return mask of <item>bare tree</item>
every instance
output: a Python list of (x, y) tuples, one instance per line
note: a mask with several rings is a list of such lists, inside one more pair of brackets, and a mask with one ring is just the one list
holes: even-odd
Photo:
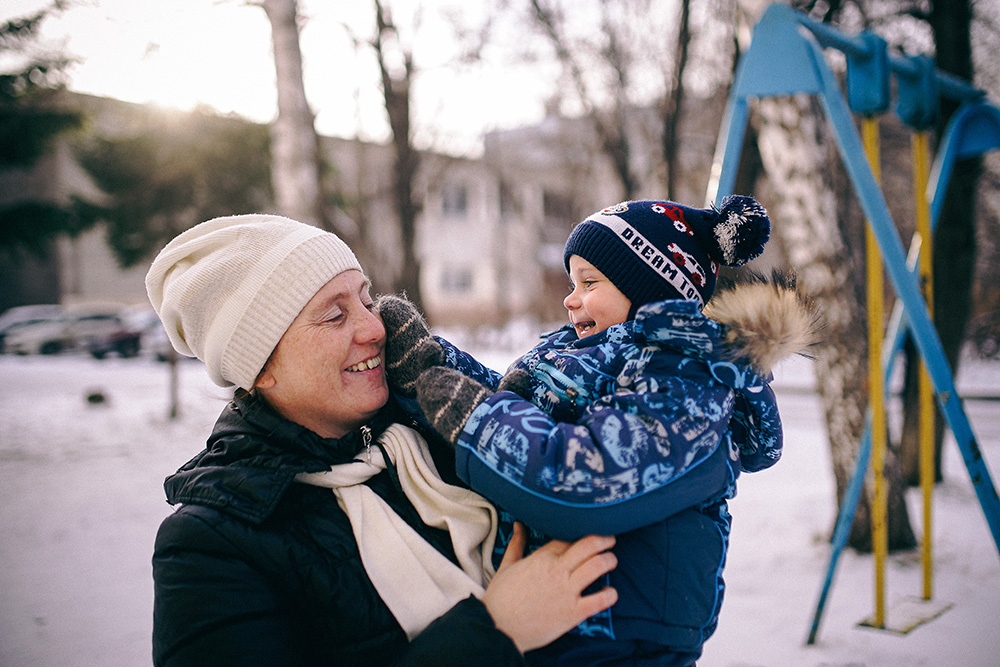
[(622, 186), (624, 198), (632, 199), (639, 187), (638, 179), (632, 170), (626, 113), (627, 107), (626, 92), (629, 88), (631, 58), (625, 44), (625, 37), (613, 24), (613, 11), (609, 3), (601, 2), (601, 33), (606, 41), (601, 52), (605, 63), (612, 73), (613, 82), (611, 86), (612, 93), (603, 106), (595, 100), (595, 94), (590, 89), (583, 65), (564, 32), (564, 19), (556, 7), (541, 0), (531, 0), (532, 17), (554, 49), (557, 59), (570, 81), (578, 101), (583, 107), (584, 116), (590, 119), (602, 150), (612, 164)]
[(675, 200), (679, 176), (678, 162), (680, 121), (685, 95), (683, 80), (688, 60), (689, 46), (691, 37), (690, 24), (690, 0), (680, 0), (680, 12), (674, 64), (664, 100), (663, 117), (664, 125), (662, 141), (666, 191), (667, 199)]
[[(815, 294), (828, 319), (827, 342), (817, 353), (817, 376), (828, 428), (839, 503), (855, 465), (867, 401), (867, 360), (862, 292), (857, 277), (864, 275), (862, 262), (848, 250), (859, 233), (849, 225), (858, 216), (851, 192), (842, 193), (843, 170), (819, 167), (833, 159), (816, 150), (827, 141), (811, 119), (814, 114), (802, 100), (766, 100), (759, 105), (761, 119), (761, 151), (769, 177), (781, 194), (781, 219), (786, 223), (775, 229), (794, 266), (802, 271), (803, 284)], [(935, 238), (935, 295), (934, 314), (945, 352), (955, 371), (969, 314), (975, 250), (975, 195), (979, 166), (977, 159), (956, 166), (945, 209), (949, 211), (948, 220), (938, 228)], [(931, 2), (929, 11), (920, 11), (927, 4), (902, 0), (893, 3), (853, 2), (798, 2), (793, 4), (822, 21), (842, 17), (849, 5), (858, 28), (884, 29), (891, 26), (898, 45), (906, 41), (919, 42), (919, 33), (930, 25), (939, 67), (963, 79), (971, 79), (972, 69), (969, 45), (970, 21), (969, 2)], [(889, 459), (885, 468), (889, 484), (889, 549), (911, 548), (915, 543), (904, 500), (907, 475), (917, 476), (915, 463), (904, 470), (904, 460), (915, 461), (916, 424), (915, 373), (917, 363), (908, 364), (903, 442), (889, 442)], [(870, 549), (870, 506), (863, 496), (854, 522), (849, 544), (861, 550)], [(956, 105), (944, 104), (939, 133)], [(804, 199), (827, 202), (810, 213)], [(810, 231), (811, 239), (802, 236), (802, 231), (821, 223), (824, 229)], [(938, 420), (938, 462), (943, 424)], [(815, 244), (814, 238), (824, 238), (824, 244)], [(912, 21), (925, 21), (922, 29)]]
[(318, 138), (314, 126), (314, 117), (306, 98), (303, 80), (302, 59), (299, 42), (299, 22), (297, 0), (263, 0), (258, 4), (264, 9), (271, 24), (278, 98), (278, 115), (271, 125), (272, 179), (278, 210), (283, 214), (305, 223), (327, 227), (324, 210)]
[[(934, 259), (933, 317), (944, 351), (953, 373), (957, 374), (968, 323), (972, 310), (972, 294), (976, 261), (977, 187), (982, 167), (982, 159), (973, 158), (960, 161), (955, 165), (943, 209), (949, 213), (936, 230), (933, 243)], [(912, 52), (921, 32), (929, 36), (916, 46), (925, 51), (933, 49), (937, 67), (961, 79), (972, 81), (974, 73), (971, 43), (973, 4), (968, 0), (924, 2), (909, 0), (876, 3), (870, 0), (837, 1), (831, 2), (798, 2), (793, 4), (826, 20), (834, 20), (845, 15), (848, 8), (860, 19), (861, 25), (890, 35), (889, 44)], [(897, 449), (900, 453), (903, 479), (910, 484), (918, 484), (919, 405), (917, 383), (920, 361), (912, 341), (907, 344), (902, 435)], [(941, 449), (945, 424), (939, 412), (935, 424), (935, 480), (941, 481)], [(958, 105), (954, 100), (942, 99), (941, 113), (935, 130), (939, 138)], [(986, 2), (978, 5), (986, 12)]]
[(420, 261), (416, 249), (416, 220), (421, 208), (414, 195), (414, 183), (420, 163), (419, 155), (412, 144), (411, 115), (411, 94), (415, 73), (413, 51), (403, 44), (398, 30), (392, 19), (390, 10), (379, 0), (373, 0), (376, 26), (376, 32), (370, 43), (377, 60), (385, 106), (391, 133), (394, 152), (393, 178), (393, 197), (398, 218), (402, 249), (401, 271), (395, 288), (406, 292), (411, 301), (421, 307), (422, 302), (420, 284)]
[[(715, 89), (726, 84), (725, 68), (729, 63), (732, 28), (727, 9), (735, 4), (730, 0), (709, 0), (695, 4), (687, 0), (600, 0), (569, 3), (552, 0), (530, 0), (530, 20), (549, 45), (562, 70), (565, 83), (560, 89), (561, 100), (578, 107), (580, 115), (591, 122), (598, 147), (611, 165), (627, 199), (651, 190), (673, 199), (680, 198), (695, 171), (681, 147), (692, 99), (699, 97), (710, 99)], [(646, 126), (639, 110), (656, 110), (660, 117), (654, 126)], [(702, 116), (694, 126), (705, 127)], [(579, 28), (589, 20), (594, 27)]]
[[(935, 230), (933, 244), (933, 318), (947, 359), (954, 374), (958, 373), (962, 347), (966, 339), (966, 330), (972, 310), (972, 292), (977, 251), (976, 234), (978, 182), (982, 171), (982, 158), (974, 157), (956, 162), (943, 207), (948, 216)], [(970, 0), (932, 1), (929, 12), (923, 12), (919, 3), (907, 9), (907, 13), (927, 22), (933, 33), (938, 68), (960, 79), (971, 81), (974, 75), (971, 38), (973, 14)], [(908, 484), (919, 485), (919, 412), (918, 383), (919, 357), (913, 345), (907, 345), (904, 391), (904, 419), (901, 440), (904, 470)], [(945, 424), (939, 410), (935, 423), (935, 481), (941, 481), (941, 451)], [(936, 129), (939, 137), (943, 134), (947, 122), (958, 107), (958, 102), (946, 99), (942, 101), (941, 117)]]

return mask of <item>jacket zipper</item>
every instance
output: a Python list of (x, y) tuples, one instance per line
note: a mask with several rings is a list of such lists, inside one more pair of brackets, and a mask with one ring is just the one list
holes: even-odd
[(368, 464), (371, 464), (371, 454), (372, 434), (370, 426), (365, 425), (360, 428), (362, 439), (362, 441), (366, 451), (366, 459)]

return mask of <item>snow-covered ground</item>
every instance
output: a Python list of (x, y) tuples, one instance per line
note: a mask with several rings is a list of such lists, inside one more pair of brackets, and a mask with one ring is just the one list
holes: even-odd
[[(182, 415), (175, 421), (168, 420), (167, 366), (143, 359), (97, 361), (78, 356), (45, 358), (0, 357), (0, 378), (5, 389), (0, 400), (0, 664), (4, 667), (130, 667), (149, 664), (152, 593), (149, 559), (157, 524), (169, 511), (161, 489), (162, 479), (198, 451), (228, 394), (210, 383), (199, 363), (181, 363)], [(739, 497), (732, 502), (734, 525), (727, 574), (728, 589), (718, 631), (706, 646), (702, 667), (773, 667), (984, 666), (1000, 664), (1000, 558), (953, 440), (946, 443), (945, 480), (936, 490), (934, 511), (935, 601), (953, 604), (948, 611), (904, 636), (857, 626), (874, 611), (873, 559), (847, 551), (842, 556), (815, 647), (804, 645), (830, 553), (827, 536), (835, 515), (832, 474), (820, 410), (807, 360), (795, 359), (778, 370), (776, 384), (785, 424), (786, 456), (773, 470), (741, 478)], [(969, 400), (965, 406), (995, 481), (1000, 473), (1000, 401)], [(888, 623), (897, 600), (919, 594), (921, 571), (918, 553), (891, 556), (887, 576)], [(1000, 362), (966, 364), (957, 386), (971, 395), (1000, 395)], [(514, 354), (480, 355), (490, 365), (501, 368)], [(919, 496), (913, 494), (910, 518), (920, 532)], [(103, 391), (105, 403), (88, 404), (86, 394)]]

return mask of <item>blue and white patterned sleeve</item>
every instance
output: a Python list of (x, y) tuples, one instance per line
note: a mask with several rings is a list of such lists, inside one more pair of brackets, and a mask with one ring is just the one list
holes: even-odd
[(505, 391), (493, 395), (474, 411), (460, 437), (456, 457), (458, 474), (465, 482), (522, 521), (553, 537), (572, 539), (588, 534), (617, 534), (658, 521), (680, 511), (725, 496), (733, 486), (738, 466), (727, 427), (733, 407), (733, 393), (727, 388), (688, 380), (684, 386), (671, 385), (656, 393), (623, 392), (602, 397), (586, 407), (577, 423), (559, 423), (533, 404)]
[(445, 339), (437, 336), (435, 338), (443, 347), (445, 354), (445, 366), (452, 368), (490, 388), (495, 390), (503, 376), (496, 371), (482, 364), (470, 354), (458, 348)]

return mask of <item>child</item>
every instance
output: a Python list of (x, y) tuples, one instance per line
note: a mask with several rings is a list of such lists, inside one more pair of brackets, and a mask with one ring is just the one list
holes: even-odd
[(544, 535), (567, 540), (590, 533), (619, 535), (614, 552), (619, 563), (606, 582), (619, 592), (618, 604), (552, 644), (529, 655), (529, 664), (693, 665), (716, 625), (723, 594), (722, 572), (731, 528), (726, 499), (734, 497), (738, 473), (773, 466), (782, 451), (781, 427), (774, 396), (768, 384), (774, 363), (809, 344), (814, 317), (789, 284), (757, 281), (714, 295), (719, 265), (741, 266), (761, 253), (771, 226), (763, 207), (750, 197), (727, 197), (719, 209), (695, 209), (664, 201), (625, 202), (595, 214), (573, 229), (563, 255), (574, 289), (564, 302), (571, 321), (516, 362), (503, 379), (444, 341), (430, 339), (418, 314), (391, 300), (378, 305), (391, 336), (386, 349), (390, 383), (405, 395), (414, 395), (431, 425), (455, 445), (458, 476), (506, 511), (498, 545), (510, 538), (511, 516), (533, 528), (534, 544)]

